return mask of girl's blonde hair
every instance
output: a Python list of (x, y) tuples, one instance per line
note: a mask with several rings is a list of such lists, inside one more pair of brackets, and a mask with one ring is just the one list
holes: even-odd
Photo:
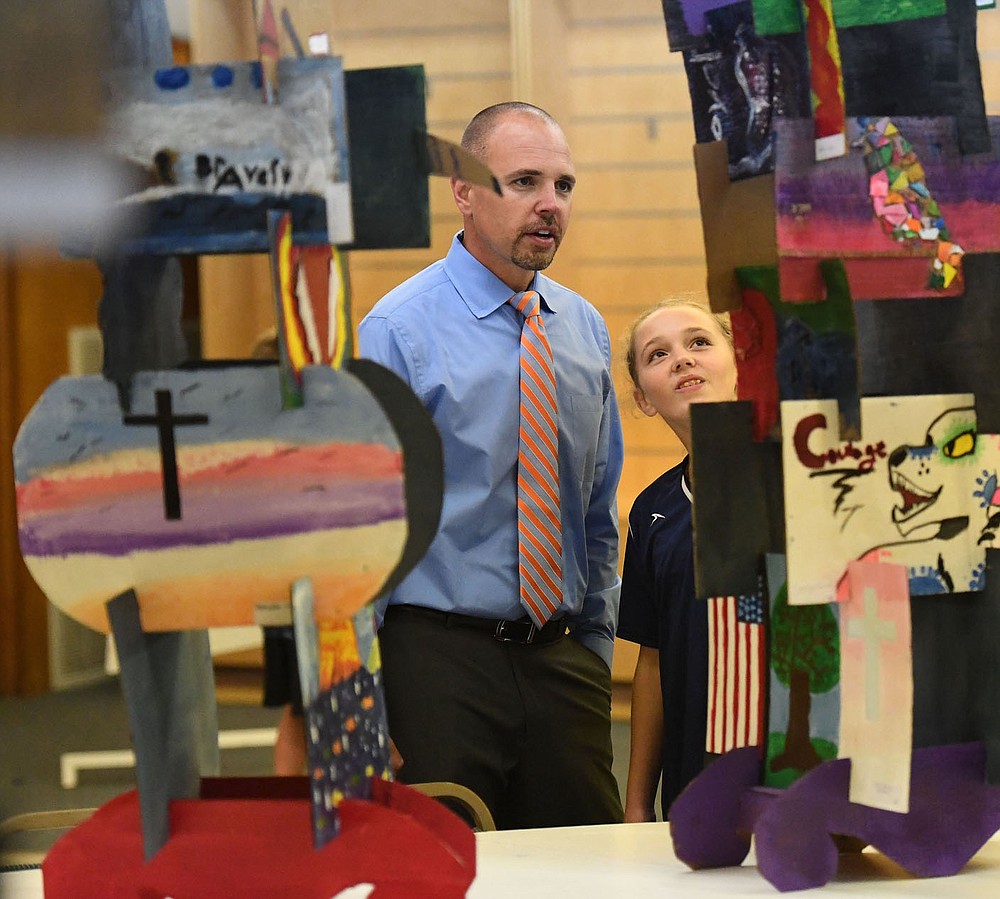
[(655, 313), (664, 309), (692, 307), (702, 311), (715, 322), (735, 356), (733, 333), (728, 313), (715, 313), (703, 302), (692, 296), (675, 296), (663, 300), (641, 313), (630, 326), (625, 336), (625, 348), (624, 357), (629, 377), (635, 387), (639, 387), (636, 369), (635, 333), (642, 323)]

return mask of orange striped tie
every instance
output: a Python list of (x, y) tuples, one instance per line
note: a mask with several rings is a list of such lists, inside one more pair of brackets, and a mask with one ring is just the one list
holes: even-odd
[(540, 314), (540, 297), (535, 291), (528, 291), (513, 296), (507, 301), (525, 317), (520, 341), (520, 419), (517, 491), (520, 601), (536, 626), (541, 627), (553, 614), (562, 602), (562, 551), (560, 501), (558, 486), (558, 445), (557, 406), (552, 352)]

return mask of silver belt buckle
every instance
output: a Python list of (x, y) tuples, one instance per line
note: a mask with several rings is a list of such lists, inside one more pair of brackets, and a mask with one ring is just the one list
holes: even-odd
[(532, 621), (521, 622), (506, 620), (499, 620), (493, 636), (501, 642), (514, 642), (526, 644), (532, 644), (537, 636), (537, 629)]

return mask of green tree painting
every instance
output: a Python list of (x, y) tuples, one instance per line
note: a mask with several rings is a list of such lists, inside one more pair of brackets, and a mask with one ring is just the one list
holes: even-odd
[(838, 684), (840, 675), (839, 634), (837, 621), (829, 605), (788, 606), (787, 586), (783, 584), (776, 597), (771, 619), (771, 666), (777, 678), (789, 691), (788, 725), (781, 744), (781, 734), (770, 736), (777, 740), (768, 768), (770, 773), (792, 769), (799, 773), (809, 770), (836, 753), (836, 747), (821, 746), (819, 750), (810, 736), (810, 715), (812, 695), (829, 692)]

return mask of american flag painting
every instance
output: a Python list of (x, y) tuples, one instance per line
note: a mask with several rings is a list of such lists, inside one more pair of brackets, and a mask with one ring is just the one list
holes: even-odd
[(735, 748), (764, 745), (764, 734), (767, 662), (764, 597), (760, 594), (718, 597), (708, 599), (709, 631), (709, 684), (706, 750), (711, 753), (720, 754)]

